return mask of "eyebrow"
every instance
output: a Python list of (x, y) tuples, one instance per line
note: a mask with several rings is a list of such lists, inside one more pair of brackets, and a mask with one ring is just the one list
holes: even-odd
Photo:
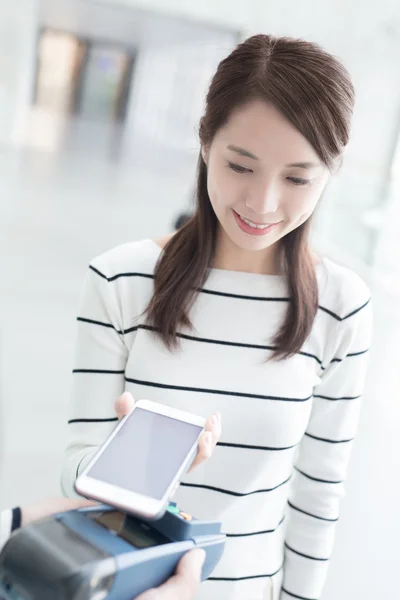
[(290, 167), (295, 167), (305, 169), (314, 168), (320, 166), (318, 163), (308, 162), (301, 162), (297, 163), (292, 163), (285, 166)]
[[(226, 148), (242, 156), (250, 158), (254, 160), (259, 160), (259, 158), (247, 150), (243, 148), (233, 145), (228, 145)], [(321, 166), (317, 163), (311, 162), (300, 162), (296, 163), (292, 163), (285, 166), (291, 168), (295, 167), (298, 168), (307, 169)]]
[(228, 145), (227, 148), (232, 151), (238, 154), (255, 160), (260, 160), (256, 156), (247, 150), (243, 148), (235, 146), (236, 145)]

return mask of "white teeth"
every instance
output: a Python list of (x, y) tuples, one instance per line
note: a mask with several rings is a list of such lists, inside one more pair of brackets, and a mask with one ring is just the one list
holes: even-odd
[(268, 224), (260, 225), (254, 223), (243, 217), (241, 217), (244, 222), (250, 226), (257, 229), (264, 229), (268, 227)]

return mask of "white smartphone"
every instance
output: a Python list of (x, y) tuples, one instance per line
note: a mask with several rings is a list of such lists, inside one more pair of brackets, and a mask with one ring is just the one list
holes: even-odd
[(78, 478), (75, 484), (76, 491), (85, 497), (103, 502), (148, 519), (157, 519), (163, 515), (182, 474), (189, 468), (197, 452), (199, 438), (204, 430), (205, 419), (201, 417), (147, 400), (138, 400), (130, 414), (124, 417)]

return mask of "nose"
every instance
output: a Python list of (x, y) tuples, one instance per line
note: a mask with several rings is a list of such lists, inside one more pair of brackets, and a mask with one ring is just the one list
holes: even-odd
[(252, 191), (248, 196), (246, 200), (246, 206), (255, 213), (262, 215), (277, 212), (279, 205), (279, 193), (276, 185), (272, 182), (265, 183), (257, 189)]

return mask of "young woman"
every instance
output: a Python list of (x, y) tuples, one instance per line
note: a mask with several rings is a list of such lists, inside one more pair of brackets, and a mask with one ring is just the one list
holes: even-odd
[(181, 230), (159, 241), (147, 240), (125, 244), (95, 259), (90, 265), (81, 305), (70, 436), (63, 475), (63, 489), (71, 496), (76, 476), (114, 427), (113, 398), (125, 389), (137, 399), (144, 397), (206, 416), (217, 411), (222, 414), (223, 434), (212, 459), (186, 477), (176, 495), (178, 503), (200, 519), (221, 519), (227, 538), (226, 552), (212, 577), (202, 585), (199, 598), (210, 600), (320, 599), (330, 556), (348, 459), (357, 423), (371, 333), (370, 295), (364, 283), (352, 272), (318, 256), (310, 249), (309, 236), (312, 214), (327, 183), (339, 167), (348, 140), (354, 93), (349, 75), (339, 61), (313, 43), (257, 34), (238, 46), (219, 66), (210, 86), (200, 128), (200, 148), (196, 212)]

